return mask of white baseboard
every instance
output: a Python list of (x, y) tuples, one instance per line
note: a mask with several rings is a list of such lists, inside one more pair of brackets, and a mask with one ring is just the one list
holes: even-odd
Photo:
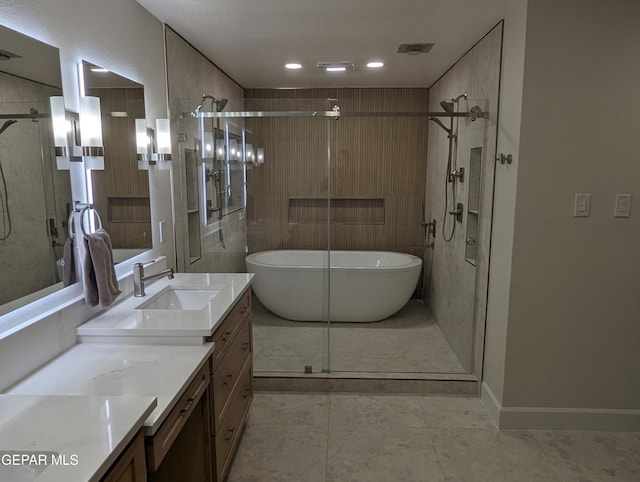
[(482, 382), (481, 399), (484, 405), (493, 421), (500, 430), (581, 430), (635, 432), (640, 431), (640, 410), (630, 409), (602, 409), (568, 408), (522, 407), (503, 407), (487, 385)]

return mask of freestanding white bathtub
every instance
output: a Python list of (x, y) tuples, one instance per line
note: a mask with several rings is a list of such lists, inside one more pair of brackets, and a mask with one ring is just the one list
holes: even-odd
[[(398, 311), (407, 303), (416, 287), (421, 271), (422, 262), (420, 258), (407, 254), (391, 252), (357, 251), (289, 250), (276, 250), (253, 253), (246, 257), (247, 272), (255, 273), (252, 287), (260, 302), (273, 313), (283, 318), (300, 321), (370, 322), (385, 319)], [(330, 296), (327, 304), (327, 286)], [(330, 258), (331, 268), (327, 269)]]

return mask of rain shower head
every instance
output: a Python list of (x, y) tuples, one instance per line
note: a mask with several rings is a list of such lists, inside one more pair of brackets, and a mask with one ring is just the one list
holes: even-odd
[(214, 101), (216, 105), (216, 111), (219, 112), (223, 111), (228, 102), (228, 99), (224, 98), (220, 99), (217, 99)]
[(0, 128), (0, 134), (1, 134), (10, 126), (18, 122), (17, 120), (11, 119), (9, 120), (7, 120)]
[(450, 137), (452, 133), (451, 129), (447, 128), (440, 120), (434, 117), (429, 116), (428, 119), (429, 120), (434, 122), (440, 126)]
[(452, 101), (441, 101), (440, 104), (443, 109), (445, 112), (452, 113), (454, 109), (454, 102)]
[(208, 99), (212, 101), (212, 110), (214, 103), (216, 107), (216, 112), (220, 112), (224, 109), (228, 102), (228, 99), (224, 98), (219, 99), (207, 94), (202, 94), (202, 100), (199, 105), (198, 104), (191, 115), (197, 116), (202, 109), (204, 101)]

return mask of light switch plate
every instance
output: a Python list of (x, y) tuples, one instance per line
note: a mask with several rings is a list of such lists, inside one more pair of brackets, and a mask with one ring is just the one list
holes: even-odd
[(590, 200), (591, 194), (578, 193), (575, 195), (574, 210), (574, 217), (588, 217), (590, 213)]
[(159, 240), (160, 244), (164, 243), (165, 241), (165, 234), (166, 224), (166, 220), (161, 220), (163, 221), (159, 221)]
[(615, 217), (626, 218), (630, 217), (631, 206), (632, 198), (632, 194), (617, 194), (616, 196), (614, 214)]

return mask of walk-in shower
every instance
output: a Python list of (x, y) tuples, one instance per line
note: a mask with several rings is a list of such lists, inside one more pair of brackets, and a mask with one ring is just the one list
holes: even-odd
[[(377, 89), (368, 92), (342, 88), (327, 95), (325, 91), (273, 91), (248, 89), (246, 99), (232, 99), (221, 112), (215, 96), (184, 102), (179, 124), (182, 153), (193, 159), (193, 146), (197, 146), (199, 166), (210, 166), (215, 155), (235, 152), (241, 161), (233, 167), (245, 172), (246, 208), (221, 215), (225, 222), (225, 249), (205, 224), (200, 226), (204, 234), (188, 228), (183, 252), (200, 243), (202, 255), (184, 259), (188, 271), (223, 270), (245, 272), (244, 256), (256, 253), (288, 253), (295, 264), (286, 274), (280, 266), (264, 266), (256, 276), (255, 291), (265, 287), (288, 307), (292, 305), (315, 309), (305, 322), (288, 319), (296, 316), (269, 311), (256, 297), (253, 301), (254, 321), (254, 370), (257, 375), (272, 373), (465, 373), (465, 368), (458, 361), (421, 298), (422, 290), (409, 289), (409, 302), (397, 314), (368, 317), (369, 302), (358, 302), (355, 293), (374, 282), (385, 283), (377, 265), (365, 271), (355, 263), (357, 254), (393, 252), (425, 259), (429, 248), (420, 222), (425, 190), (428, 118), (434, 122), (455, 142), (457, 119), (473, 116), (462, 97), (450, 99), (441, 110), (429, 111), (427, 89)], [(354, 318), (334, 317), (340, 306), (347, 306), (356, 311)], [(446, 176), (460, 174), (455, 161), (453, 144)], [(367, 293), (379, 302), (388, 289), (378, 285)], [(314, 275), (314, 286), (302, 296), (303, 280)], [(303, 253), (314, 253), (318, 260), (313, 267), (303, 259)], [(341, 284), (336, 284), (331, 269), (339, 270)], [(198, 182), (206, 181), (206, 170), (200, 170)], [(356, 276), (372, 276), (365, 283)], [(235, 139), (221, 134), (235, 132)], [(198, 216), (191, 209), (185, 216)], [(207, 208), (200, 198), (200, 210)], [(351, 318), (359, 323), (344, 323)]]
[[(6, 179), (2, 163), (2, 159), (0, 159), (0, 180), (2, 191), (0, 195), (0, 200), (2, 215), (2, 232), (0, 232), (0, 241), (6, 241), (11, 234), (12, 228), (11, 216), (8, 197), (8, 191)], [(8, 119), (0, 128), (0, 135), (10, 126), (18, 122), (16, 119)]]

